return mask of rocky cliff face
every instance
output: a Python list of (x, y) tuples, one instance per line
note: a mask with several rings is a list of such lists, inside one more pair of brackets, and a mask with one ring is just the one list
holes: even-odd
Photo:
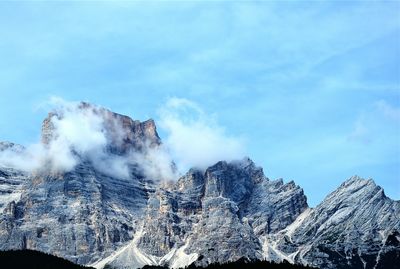
[[(283, 185), (282, 180), (271, 181), (264, 176), (262, 169), (258, 167), (249, 159), (230, 163), (220, 162), (210, 167), (204, 172), (192, 169), (175, 184), (166, 189), (159, 189), (150, 196), (141, 231), (135, 238), (135, 245), (128, 248), (115, 257), (108, 263), (112, 266), (127, 268), (136, 268), (145, 265), (139, 261), (144, 255), (151, 264), (162, 264), (174, 267), (182, 267), (194, 262), (199, 265), (206, 265), (210, 263), (232, 261), (245, 257), (252, 259), (264, 259), (260, 236), (272, 232), (281, 230), (294, 221), (298, 215), (308, 208), (305, 197), (302, 190), (292, 182)], [(136, 258), (127, 259), (127, 253)]]
[(183, 267), (193, 262), (199, 265), (235, 260), (241, 257), (252, 259), (265, 259), (279, 262), (285, 260), (295, 263), (314, 266), (320, 268), (389, 268), (400, 260), (400, 248), (399, 239), (400, 221), (399, 202), (391, 200), (385, 196), (382, 189), (371, 180), (353, 177), (345, 182), (314, 209), (308, 208), (302, 189), (291, 182), (284, 184), (281, 180), (271, 181), (264, 176), (261, 169), (256, 167), (249, 159), (231, 163), (220, 162), (203, 172), (191, 170), (174, 185), (166, 189), (159, 189), (151, 195), (139, 233), (127, 248), (111, 257), (106, 263), (112, 267), (119, 268), (138, 268), (146, 264), (167, 265), (174, 268)]
[[(23, 186), (27, 179), (28, 179), (28, 175), (25, 173), (16, 169), (9, 167), (0, 167), (0, 212), (1, 212), (8, 207), (12, 207), (12, 204), (20, 200), (21, 195)], [(0, 142), (0, 153), (4, 151), (9, 150), (16, 153), (22, 152), (25, 149), (21, 146), (13, 143), (7, 142)]]
[[(293, 182), (285, 183), (281, 180), (270, 180), (249, 158), (232, 162), (219, 162), (204, 170), (191, 169), (174, 183), (158, 184), (155, 178), (149, 177), (138, 162), (127, 163), (128, 176), (113, 175), (103, 169), (99, 170), (93, 159), (73, 149), (77, 164), (68, 171), (49, 171), (42, 169), (24, 172), (12, 167), (0, 166), (0, 249), (32, 249), (51, 253), (78, 263), (102, 268), (106, 265), (116, 268), (137, 268), (146, 265), (166, 265), (176, 268), (193, 263), (204, 265), (214, 262), (233, 261), (243, 257), (250, 259), (282, 260), (324, 268), (387, 268), (400, 261), (400, 202), (389, 199), (373, 181), (354, 177), (346, 181), (315, 208), (309, 208), (303, 190)], [(79, 113), (91, 113), (101, 118), (101, 132), (106, 138), (103, 158), (128, 158), (133, 153), (141, 153), (160, 146), (161, 142), (153, 120), (142, 122), (82, 102), (77, 108)], [(48, 148), (60, 134), (56, 124), (66, 115), (57, 111), (49, 114), (42, 125), (42, 143)], [(0, 144), (0, 151), (10, 150), (17, 154), (24, 151), (24, 147), (4, 142)]]
[(2, 215), (0, 223), (0, 240), (2, 249), (32, 249), (52, 253), (82, 264), (88, 263), (93, 259), (100, 258), (132, 238), (135, 228), (135, 222), (139, 217), (147, 201), (149, 189), (140, 178), (134, 178), (138, 181), (131, 181), (116, 178), (112, 179), (96, 172), (90, 165), (80, 164), (71, 172), (57, 176), (53, 175), (49, 176), (41, 174), (29, 177), (23, 186), (20, 199), (9, 204)]
[[(154, 184), (150, 179), (146, 178), (136, 164), (132, 164), (129, 168), (129, 178), (113, 177), (98, 170), (95, 165), (86, 156), (75, 153), (80, 162), (69, 172), (57, 172), (42, 170), (35, 171), (28, 173), (4, 167), (0, 167), (0, 203), (3, 213), (0, 219), (0, 249), (34, 249), (60, 256), (81, 264), (86, 264), (104, 257), (133, 238), (136, 228), (136, 223), (145, 208), (149, 194), (154, 191)], [(79, 107), (84, 114), (87, 110), (91, 110), (101, 115), (104, 120), (105, 133), (109, 137), (106, 150), (111, 156), (122, 156), (132, 151), (141, 151), (144, 144), (148, 144), (156, 146), (161, 143), (152, 120), (141, 122), (132, 120), (128, 117), (82, 103)], [(50, 113), (43, 123), (42, 142), (48, 144), (58, 135), (54, 127), (53, 118), (63, 118), (61, 113)], [(4, 150), (13, 146), (2, 143)]]

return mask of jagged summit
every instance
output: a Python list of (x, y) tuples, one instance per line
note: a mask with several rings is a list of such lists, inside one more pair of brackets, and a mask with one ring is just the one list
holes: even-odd
[(357, 186), (376, 185), (373, 179), (372, 178), (366, 179), (363, 178), (358, 176), (359, 175), (354, 175), (342, 183), (339, 188), (357, 188)]
[(344, 182), (333, 192), (326, 197), (323, 203), (349, 204), (360, 203), (362, 200), (366, 202), (371, 199), (387, 199), (382, 188), (376, 185), (373, 179), (364, 179), (358, 176), (353, 176)]

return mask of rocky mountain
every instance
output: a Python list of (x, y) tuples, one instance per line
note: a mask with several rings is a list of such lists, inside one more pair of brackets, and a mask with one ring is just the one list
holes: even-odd
[(315, 208), (308, 211), (294, 223), (274, 236), (279, 250), (283, 253), (292, 253), (292, 261), (297, 263), (310, 264), (323, 268), (388, 268), (387, 263), (392, 264), (391, 260), (399, 260), (400, 239), (399, 235), (400, 221), (400, 202), (392, 200), (385, 196), (383, 189), (375, 185), (372, 179), (366, 180), (355, 176), (346, 181)]
[[(53, 171), (46, 162), (38, 169), (24, 171), (4, 165), (0, 167), (0, 209), (3, 213), (0, 218), (0, 249), (33, 249), (53, 254), (80, 264), (101, 268), (137, 268), (147, 265), (166, 265), (174, 268), (183, 267), (193, 263), (199, 266), (238, 260), (244, 258), (255, 260), (285, 261), (322, 268), (387, 268), (400, 261), (400, 203), (385, 196), (384, 191), (371, 180), (353, 177), (346, 181), (315, 208), (309, 208), (303, 190), (292, 181), (285, 184), (282, 180), (271, 180), (248, 158), (231, 162), (220, 161), (204, 170), (191, 169), (175, 182), (161, 182), (142, 167), (149, 163), (138, 162), (137, 155), (145, 156), (147, 152), (162, 146), (153, 120), (142, 122), (82, 102), (77, 108), (78, 114), (95, 116), (96, 122), (100, 119), (100, 133), (107, 143), (102, 144), (102, 159), (93, 158), (93, 151), (82, 151), (75, 143), (70, 146), (76, 165), (68, 171)], [(60, 120), (67, 116), (60, 112), (54, 111), (44, 120), (42, 131), (42, 143), (45, 148), (60, 142)], [(99, 169), (98, 162), (104, 162), (103, 158), (133, 160), (124, 163), (128, 170), (128, 176), (114, 175), (112, 167)], [(0, 143), (0, 151), (24, 152), (25, 148), (9, 143)]]
[[(322, 268), (389, 268), (400, 259), (400, 222), (399, 201), (393, 201), (385, 196), (382, 189), (372, 181), (354, 177), (350, 178), (315, 208), (309, 208), (302, 190), (292, 182), (285, 184), (280, 180), (272, 181), (264, 176), (261, 169), (256, 167), (249, 159), (232, 163), (220, 162), (203, 172), (191, 170), (174, 185), (166, 189), (160, 188), (150, 196), (141, 230), (126, 248), (108, 258), (105, 262), (114, 268), (138, 268), (146, 264), (182, 267), (192, 263), (203, 266), (211, 263), (233, 261), (243, 257), (251, 259), (265, 259), (273, 261), (285, 261)], [(104, 263), (94, 264), (97, 268)]]
[[(114, 177), (96, 169), (96, 165), (86, 156), (75, 152), (75, 157), (79, 159), (79, 163), (69, 172), (58, 173), (41, 169), (28, 174), (24, 172), (2, 167), (0, 171), (0, 204), (3, 210), (0, 220), (0, 249), (33, 249), (63, 257), (80, 264), (86, 264), (104, 257), (120, 247), (133, 238), (136, 228), (136, 222), (140, 217), (147, 203), (149, 193), (154, 191), (154, 185), (151, 180), (146, 179), (141, 171), (133, 163), (129, 170), (129, 178)], [(156, 146), (160, 143), (153, 120), (144, 122), (134, 121), (128, 117), (120, 115), (82, 103), (78, 109), (85, 113), (90, 110), (104, 118), (106, 135), (110, 137), (106, 146), (106, 151), (110, 153), (109, 157), (125, 155), (130, 148), (134, 151), (140, 151), (145, 143), (150, 143)], [(56, 117), (63, 118), (62, 114), (50, 113), (48, 118), (44, 120), (42, 131), (42, 142), (48, 145), (57, 134), (54, 129), (52, 119)], [(117, 134), (112, 126), (118, 124), (122, 127), (122, 131)], [(4, 150), (16, 145), (2, 143)]]
[(249, 159), (230, 163), (220, 162), (210, 167), (204, 172), (193, 169), (168, 188), (160, 188), (150, 196), (141, 229), (130, 246), (110, 259), (107, 263), (116, 268), (136, 268), (148, 264), (170, 265), (172, 267), (182, 267), (194, 262), (198, 265), (205, 265), (216, 262), (220, 263), (237, 260), (242, 257), (246, 257), (250, 259), (264, 259), (261, 236), (281, 230), (294, 221), (307, 207), (306, 198), (302, 190), (292, 182), (283, 185), (282, 180), (271, 181), (264, 176), (262, 169), (258, 167)]

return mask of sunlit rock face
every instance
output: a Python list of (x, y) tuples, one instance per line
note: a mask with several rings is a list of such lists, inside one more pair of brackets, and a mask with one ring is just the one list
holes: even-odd
[[(257, 167), (251, 160), (247, 159), (228, 163), (221, 161), (203, 171), (192, 169), (173, 185), (166, 188), (160, 188), (150, 196), (144, 216), (141, 231), (136, 239), (136, 249), (129, 248), (125, 251), (147, 254), (154, 264), (162, 264), (174, 267), (184, 266), (192, 262), (201, 265), (218, 262), (234, 261), (242, 257), (246, 257), (250, 259), (263, 259), (262, 243), (259, 236), (273, 231), (277, 231), (284, 228), (295, 220), (298, 215), (308, 208), (306, 200), (302, 190), (292, 182), (285, 184), (280, 180), (276, 181), (271, 181), (265, 177), (261, 168)], [(109, 265), (131, 268), (135, 268), (126, 257), (127, 253), (122, 253), (113, 260)]]
[(215, 262), (221, 263), (245, 257), (249, 259), (265, 259), (277, 262), (285, 261), (322, 268), (390, 268), (399, 262), (400, 256), (400, 221), (399, 202), (391, 200), (384, 195), (383, 190), (372, 181), (354, 177), (346, 181), (315, 208), (308, 208), (303, 190), (292, 182), (284, 184), (282, 180), (271, 181), (265, 177), (261, 169), (255, 166), (250, 159), (230, 163), (220, 162), (203, 171), (192, 169), (173, 185), (166, 188), (158, 188), (149, 198), (139, 233), (127, 248), (107, 260), (107, 264), (119, 268), (135, 268), (147, 264), (183, 267), (191, 263), (205, 265)]
[[(175, 181), (147, 173), (145, 167), (158, 164), (153, 159), (147, 160), (147, 151), (157, 155), (162, 145), (153, 120), (141, 122), (87, 103), (81, 103), (76, 106), (60, 111), (52, 111), (43, 122), (40, 159), (39, 165), (27, 170), (0, 164), (0, 249), (32, 249), (50, 253), (81, 264), (102, 268), (106, 265), (119, 269), (136, 268), (146, 265), (166, 265), (175, 268), (195, 263), (202, 266), (215, 262), (235, 261), (241, 258), (269, 260), (279, 262), (285, 260), (291, 262), (323, 268), (388, 268), (400, 262), (400, 201), (394, 201), (384, 195), (384, 191), (371, 180), (353, 177), (346, 181), (315, 208), (309, 208), (303, 190), (292, 181), (285, 183), (281, 180), (271, 180), (248, 158), (230, 162), (221, 161), (203, 170), (193, 168)], [(5, 152), (11, 156), (23, 155), (34, 163), (31, 150), (9, 142), (0, 142), (0, 153)], [(59, 145), (64, 146), (60, 154), (64, 154), (67, 144), (67, 157), (74, 162), (65, 169), (55, 169), (49, 156), (58, 157)], [(66, 127), (78, 121), (80, 125), (71, 133), (63, 133)], [(81, 136), (86, 138), (83, 143), (79, 140)]]
[(400, 224), (400, 202), (386, 197), (382, 188), (376, 185), (372, 179), (368, 180), (355, 176), (344, 182), (336, 191), (329, 194), (324, 201), (311, 211), (298, 227), (291, 234), (291, 244), (304, 246), (299, 249), (294, 259), (299, 262), (305, 260), (309, 263), (322, 268), (347, 268), (346, 266), (357, 268), (391, 268), (384, 265), (395, 258), (399, 259), (400, 249), (399, 238)]

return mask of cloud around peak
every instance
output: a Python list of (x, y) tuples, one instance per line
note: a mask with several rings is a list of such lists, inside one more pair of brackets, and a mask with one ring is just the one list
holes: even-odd
[[(141, 170), (146, 177), (156, 181), (165, 180), (175, 180), (188, 169), (192, 167), (203, 169), (221, 160), (228, 160), (241, 159), (245, 154), (243, 139), (227, 135), (224, 128), (217, 123), (215, 115), (207, 115), (199, 105), (187, 99), (179, 98), (170, 98), (159, 110), (159, 125), (166, 135), (162, 144), (155, 143), (145, 134), (134, 133), (141, 138), (128, 145), (126, 141), (130, 141), (135, 124), (143, 124), (139, 122), (97, 106), (80, 102), (68, 102), (59, 98), (52, 98), (46, 104), (52, 111), (44, 121), (42, 141), (29, 145), (23, 151), (15, 151), (11, 149), (4, 149), (0, 151), (0, 165), (10, 167), (29, 172), (40, 170), (52, 172), (65, 172), (72, 171), (76, 166), (84, 161), (90, 163), (97, 171), (113, 177), (122, 178), (131, 178), (132, 167)], [(127, 128), (127, 122), (133, 125)], [(156, 133), (155, 138), (159, 139)]]
[[(127, 144), (126, 140), (135, 135), (130, 132), (134, 132), (134, 125), (143, 123), (133, 121), (127, 117), (112, 112), (106, 109), (82, 102), (68, 102), (58, 98), (52, 98), (46, 105), (52, 107), (52, 111), (44, 121), (42, 141), (29, 145), (22, 151), (14, 151), (10, 148), (0, 151), (0, 165), (10, 167), (29, 172), (40, 170), (48, 172), (67, 172), (73, 170), (79, 163), (88, 162), (98, 171), (109, 176), (120, 178), (130, 178), (133, 166), (138, 166), (144, 175), (154, 180), (170, 180), (176, 177), (170, 160), (163, 146), (155, 143), (146, 134), (138, 133), (139, 138)], [(127, 128), (124, 124), (133, 124)]]

